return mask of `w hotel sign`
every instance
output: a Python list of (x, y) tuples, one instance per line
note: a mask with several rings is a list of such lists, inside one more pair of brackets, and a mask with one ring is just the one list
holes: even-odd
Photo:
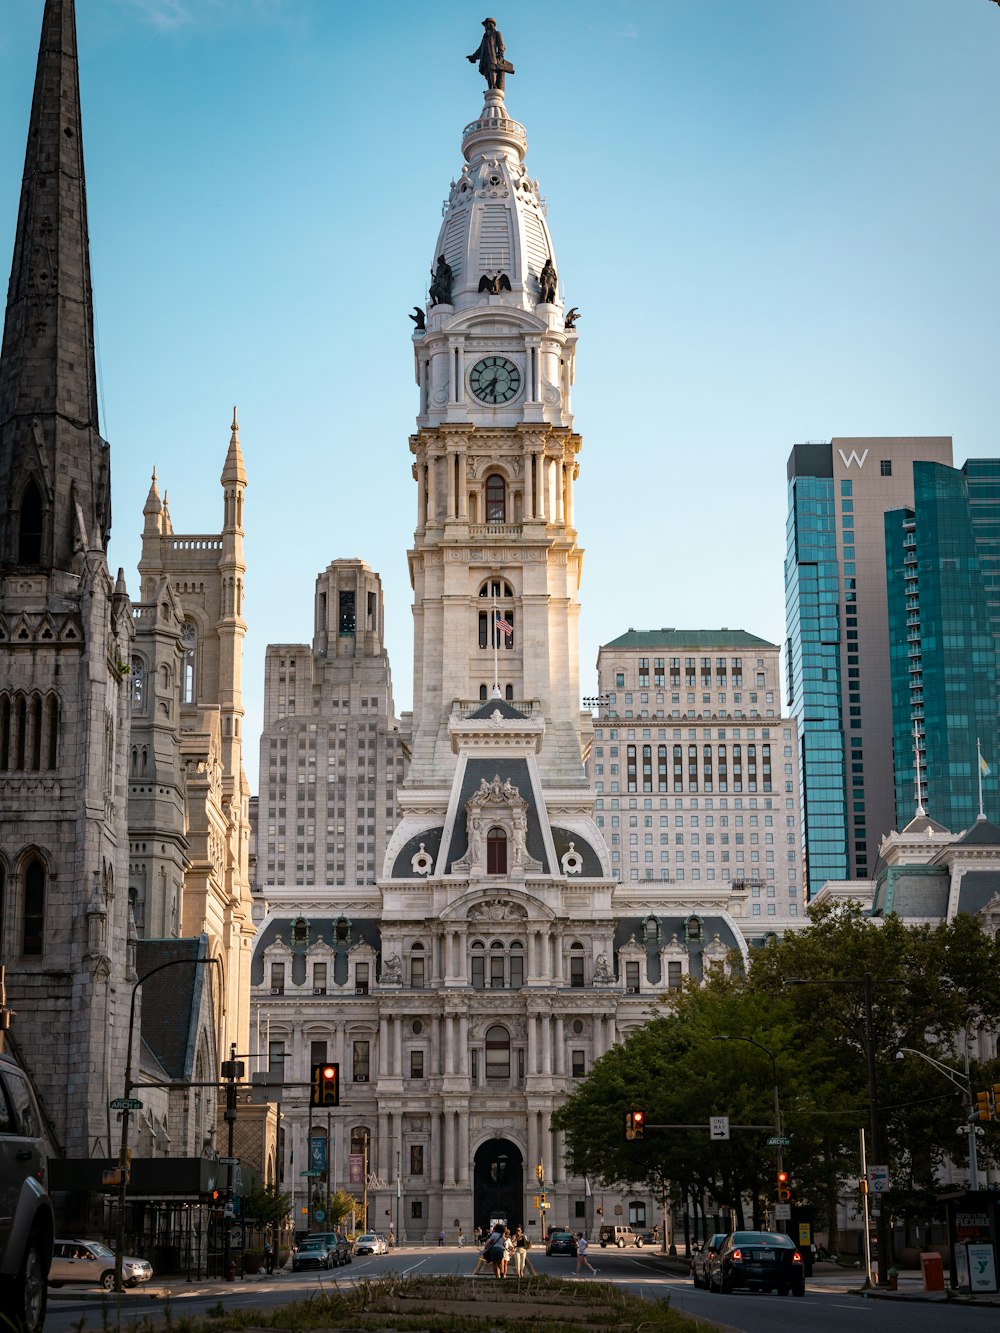
[(859, 469), (863, 468), (870, 451), (866, 447), (859, 455), (856, 449), (852, 448), (848, 453), (842, 448), (838, 448), (838, 453), (845, 468), (850, 469), (853, 463), (857, 463)]

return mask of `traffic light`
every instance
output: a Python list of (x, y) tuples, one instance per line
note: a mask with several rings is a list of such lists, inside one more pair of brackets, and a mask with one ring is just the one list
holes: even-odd
[(603, 1216), (603, 1205), (598, 1205), (596, 1209), (596, 1214), (599, 1216)]
[(313, 1107), (339, 1106), (339, 1064), (324, 1062), (311, 1065), (311, 1095), (310, 1100)]
[(544, 1181), (544, 1166), (542, 1162), (539, 1162), (536, 1167), (535, 1170), (536, 1179), (540, 1182)]
[(644, 1134), (645, 1115), (643, 1110), (635, 1109), (625, 1113), (625, 1139), (629, 1141), (642, 1139)]
[(788, 1173), (784, 1171), (777, 1172), (777, 1201), (780, 1203), (788, 1203), (791, 1199), (791, 1190), (789, 1182)]
[(991, 1102), (991, 1097), (988, 1091), (976, 1092), (976, 1100), (975, 1113), (978, 1119), (982, 1122), (987, 1122), (991, 1120), (993, 1112), (993, 1106)]
[(1000, 1083), (996, 1083), (992, 1085), (993, 1108), (995, 1117), (1000, 1120)]

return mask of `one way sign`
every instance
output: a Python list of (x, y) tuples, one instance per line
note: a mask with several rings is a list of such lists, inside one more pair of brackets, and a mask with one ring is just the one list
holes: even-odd
[(714, 1141), (725, 1141), (730, 1139), (730, 1124), (728, 1116), (712, 1116), (710, 1119), (710, 1139)]

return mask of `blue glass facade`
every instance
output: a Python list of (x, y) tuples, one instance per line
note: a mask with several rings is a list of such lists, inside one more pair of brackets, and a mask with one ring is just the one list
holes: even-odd
[(795, 446), (789, 464), (785, 575), (788, 705), (799, 724), (803, 851), (809, 897), (816, 893), (828, 879), (844, 879), (848, 876), (847, 819), (841, 679), (841, 636), (835, 500), (830, 445)]
[(915, 747), (921, 758), (921, 796), (929, 814), (954, 832), (969, 827), (979, 810), (977, 738), (992, 772), (983, 778), (983, 807), (989, 820), (1000, 819), (1000, 698), (997, 687), (1000, 638), (1000, 460), (972, 460), (960, 470), (934, 463), (913, 463), (914, 507), (886, 512), (885, 529), (895, 783), (898, 820), (904, 822), (915, 806)]

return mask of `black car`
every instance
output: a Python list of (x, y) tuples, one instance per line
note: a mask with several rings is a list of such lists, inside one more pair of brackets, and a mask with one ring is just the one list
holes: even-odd
[(325, 1241), (315, 1237), (307, 1237), (300, 1244), (293, 1256), (292, 1264), (293, 1272), (303, 1271), (307, 1269), (329, 1269), (333, 1263), (330, 1251)]
[(310, 1241), (318, 1241), (326, 1245), (331, 1257), (332, 1266), (340, 1266), (350, 1263), (353, 1257), (351, 1244), (343, 1232), (327, 1232), (325, 1233), (311, 1233), (306, 1239)]
[(729, 1233), (714, 1233), (709, 1239), (694, 1249), (690, 1263), (690, 1270), (694, 1287), (708, 1287), (708, 1275), (707, 1271), (709, 1260), (717, 1254), (726, 1240)]
[(573, 1233), (567, 1229), (556, 1229), (551, 1229), (546, 1241), (546, 1255), (565, 1255), (576, 1258), (578, 1252), (576, 1239)]
[(0, 1054), (0, 1323), (22, 1333), (41, 1333), (45, 1316), (48, 1278), (53, 1252), (53, 1209), (46, 1190), (48, 1153), (42, 1134), (42, 1120), (27, 1077), (13, 1059)]
[(739, 1287), (769, 1291), (776, 1290), (783, 1296), (790, 1291), (801, 1298), (805, 1291), (805, 1273), (801, 1254), (790, 1238), (782, 1233), (753, 1231), (738, 1231), (728, 1236), (716, 1255), (710, 1256), (706, 1268), (708, 1290), (727, 1294)]

